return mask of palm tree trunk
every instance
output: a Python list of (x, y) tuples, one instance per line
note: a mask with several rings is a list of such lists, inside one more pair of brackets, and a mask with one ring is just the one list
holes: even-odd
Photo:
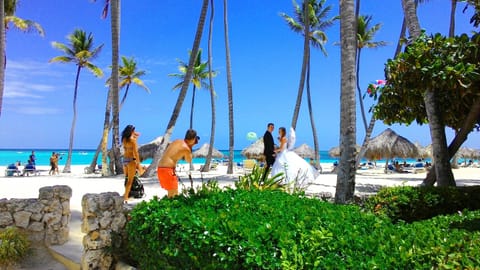
[(102, 176), (110, 176), (112, 172), (109, 170), (108, 161), (107, 156), (108, 158), (108, 151), (107, 147), (108, 143), (108, 137), (111, 127), (110, 117), (111, 113), (112, 99), (112, 88), (110, 87), (107, 95), (106, 110), (105, 109), (104, 126), (101, 141), (92, 161), (93, 169), (91, 165), (92, 172), (95, 171), (95, 168), (98, 157), (99, 150), (101, 149), (102, 153)]
[[(460, 147), (466, 140), (469, 134), (480, 117), (480, 98), (477, 99), (471, 108), (467, 116), (464, 121), (461, 129), (457, 132), (455, 137), (448, 147), (448, 151), (449, 159), (453, 157), (456, 153)], [(428, 186), (433, 186), (437, 180), (436, 175), (436, 168), (435, 170), (436, 165), (433, 164), (428, 173), (426, 178), (421, 185)]]
[(356, 83), (357, 87), (359, 104), (360, 104), (361, 114), (365, 130), (366, 132), (368, 128), (367, 123), (363, 100), (362, 96), (362, 92), (360, 87), (359, 76), (360, 63), (361, 49), (359, 48), (357, 49), (356, 66), (356, 70), (357, 76)]
[[(436, 165), (435, 168), (438, 185), (445, 186), (455, 185), (455, 182), (449, 161), (449, 156), (445, 133), (443, 122), (439, 117), (439, 110), (436, 97), (437, 93), (435, 90), (426, 90), (424, 101), (427, 114), (432, 142), (433, 161)], [(417, 38), (421, 33), (420, 26), (416, 12), (416, 3), (412, 0), (402, 0), (402, 5), (407, 24), (410, 34), (413, 38)]]
[(429, 121), (430, 132), (432, 140), (432, 154), (436, 173), (438, 186), (455, 186), (455, 182), (450, 163), (450, 158), (448, 154), (448, 150), (445, 133), (445, 126), (440, 116), (440, 109), (436, 103), (438, 91), (434, 90), (427, 90), (424, 99), (425, 104), (431, 104), (430, 106), (426, 106), (426, 110)]
[(449, 33), (449, 37), (454, 37), (455, 33), (455, 17), (457, 2), (457, 0), (451, 0), (451, 7), (450, 18)]
[(209, 73), (208, 77), (209, 79), (211, 107), (211, 117), (212, 117), (211, 121), (211, 126), (210, 146), (202, 172), (206, 172), (210, 171), (211, 162), (213, 150), (213, 147), (215, 139), (216, 117), (215, 94), (213, 81), (212, 64), (212, 36), (213, 32), (214, 10), (214, 4), (213, 0), (210, 0), (210, 5), (211, 9), (210, 16), (209, 28), (208, 41), (208, 67)]
[(304, 0), (303, 3), (304, 10), (303, 13), (305, 17), (304, 28), (304, 45), (303, 56), (302, 67), (299, 85), (297, 96), (297, 99), (295, 105), (294, 112), (291, 125), (293, 129), (296, 129), (297, 120), (299, 115), (305, 82), (306, 71), (308, 62), (308, 58), (307, 51), (310, 45), (309, 44), (310, 40), (309, 35), (310, 17), (308, 16), (309, 12), (309, 7), (308, 0)]
[(73, 116), (70, 133), (69, 145), (69, 149), (65, 166), (63, 170), (63, 173), (70, 173), (71, 171), (71, 165), (73, 148), (74, 132), (75, 132), (76, 118), (77, 111), (76, 104), (78, 89), (78, 85), (81, 68), (80, 64), (77, 67), (77, 71), (76, 75), (74, 92), (73, 103)]
[(227, 80), (228, 99), (229, 115), (229, 161), (227, 170), (227, 174), (233, 174), (234, 147), (234, 119), (233, 102), (233, 98), (231, 66), (231, 62), (229, 42), (228, 17), (228, 1), (224, 0), (224, 33), (226, 56)]
[(170, 141), (170, 138), (174, 128), (187, 93), (188, 87), (190, 83), (192, 77), (195, 60), (199, 50), (202, 34), (206, 18), (206, 14), (208, 9), (208, 0), (203, 0), (202, 8), (193, 44), (192, 52), (190, 56), (187, 72), (186, 72), (180, 93), (168, 124), (160, 146), (153, 157), (152, 162), (148, 167), (144, 174), (147, 176), (152, 177), (157, 169), (158, 163), (165, 150), (167, 145)]
[(356, 33), (356, 20), (354, 10), (354, 0), (342, 0), (340, 3), (340, 28), (341, 50), (341, 98), (340, 121), (340, 151), (341, 155), (338, 167), (335, 197), (335, 203), (345, 204), (353, 199), (355, 188), (355, 176), (356, 170), (355, 166), (356, 136), (356, 101), (355, 96), (356, 70), (355, 66), (357, 42)]
[(403, 45), (403, 39), (405, 38), (406, 28), (406, 21), (405, 16), (402, 21), (402, 25), (401, 30), (399, 37), (399, 41), (398, 39), (397, 45), (394, 56), (395, 59), (400, 53)]
[(359, 152), (357, 155), (356, 160), (356, 167), (357, 169), (359, 165), (361, 160), (364, 156), (374, 128), (376, 120), (374, 116), (375, 115), (372, 115), (368, 128), (367, 128), (364, 140)]
[(111, 160), (115, 165), (115, 174), (123, 174), (123, 167), (121, 163), (120, 153), (119, 124), (119, 50), (120, 42), (119, 44), (120, 32), (120, 4), (121, 0), (110, 0), (111, 8), (111, 21), (112, 43), (112, 74), (111, 78), (112, 96), (113, 129), (112, 132), (113, 137), (112, 141), (113, 161)]
[(311, 99), (310, 82), (310, 50), (309, 48), (308, 53), (309, 57), (308, 58), (307, 76), (306, 80), (307, 86), (307, 102), (309, 113), (312, 130), (313, 138), (314, 142), (315, 162), (315, 168), (317, 169), (321, 169), (319, 151), (319, 146), (317, 132), (315, 124), (313, 111)]
[(194, 110), (195, 96), (196, 88), (194, 84), (193, 86), (192, 94), (191, 107), (190, 117), (189, 128), (192, 129), (193, 129), (193, 118)]
[[(4, 90), (5, 78), (6, 56), (6, 52), (5, 31), (6, 31), (4, 23), (0, 23), (0, 116), (1, 116), (3, 100)], [(5, 10), (5, 8), (4, 1), (0, 1), (0, 22), (4, 22)]]

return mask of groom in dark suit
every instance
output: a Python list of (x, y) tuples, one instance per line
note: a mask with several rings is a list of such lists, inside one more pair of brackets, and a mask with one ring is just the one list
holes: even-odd
[(274, 145), (274, 140), (272, 134), (272, 133), (274, 129), (274, 124), (272, 123), (268, 123), (266, 132), (265, 133), (263, 137), (264, 149), (264, 153), (266, 160), (266, 164), (265, 171), (263, 177), (263, 181), (265, 180), (266, 176), (269, 172), (269, 171), (275, 160)]

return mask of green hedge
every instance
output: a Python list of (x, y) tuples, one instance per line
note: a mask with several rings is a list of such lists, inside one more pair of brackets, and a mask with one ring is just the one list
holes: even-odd
[[(132, 211), (127, 227), (130, 252), (141, 269), (429, 269), (437, 267), (469, 268), (480, 264), (480, 247), (478, 230), (473, 231), (462, 228), (462, 222), (480, 220), (480, 211), (449, 217), (439, 217), (422, 223), (406, 224), (402, 223), (394, 224), (388, 219), (368, 213), (353, 205), (347, 206), (337, 205), (275, 191), (254, 191), (228, 190), (201, 196), (179, 197), (175, 199), (155, 199), (137, 205)], [(461, 225), (452, 227), (453, 221)]]
[(422, 187), (402, 186), (400, 187), (387, 187), (382, 189), (375, 195), (367, 199), (364, 205), (364, 208), (377, 214), (386, 215), (395, 222), (399, 220), (410, 222), (428, 219), (440, 215), (453, 214), (465, 210), (480, 210), (480, 186), (444, 187)]

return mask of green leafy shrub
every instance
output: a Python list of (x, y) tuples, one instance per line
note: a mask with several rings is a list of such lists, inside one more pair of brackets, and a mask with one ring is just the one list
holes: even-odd
[(419, 187), (403, 186), (401, 187), (389, 187), (381, 189), (377, 194), (367, 199), (364, 206), (368, 210), (381, 215), (386, 215), (394, 221), (402, 220), (408, 222), (428, 219), (438, 215), (452, 214), (465, 209), (474, 210), (480, 209), (480, 186), (464, 187)]
[(409, 224), (400, 221), (394, 224), (389, 220), (364, 211), (354, 205), (337, 205), (277, 191), (262, 191), (229, 190), (200, 196), (194, 194), (189, 197), (180, 196), (175, 199), (159, 198), (138, 204), (131, 213), (131, 219), (127, 225), (130, 252), (137, 261), (140, 269), (450, 269), (475, 269), (480, 263), (480, 211), (470, 212), (448, 216), (439, 216), (432, 219)]
[(9, 227), (5, 229), (0, 231), (0, 266), (5, 267), (11, 266), (18, 262), (23, 258), (24, 258), (28, 251), (30, 246), (30, 243), (25, 233), (17, 228), (15, 227)]
[(284, 179), (283, 173), (277, 174), (272, 177), (266, 176), (264, 182), (263, 177), (266, 169), (254, 166), (251, 173), (245, 175), (239, 176), (239, 181), (235, 182), (235, 188), (245, 190), (282, 190), (283, 188), (281, 183)]

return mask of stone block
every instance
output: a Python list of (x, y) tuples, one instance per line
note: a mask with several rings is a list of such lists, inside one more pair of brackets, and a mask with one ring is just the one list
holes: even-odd
[(0, 227), (4, 227), (9, 226), (13, 224), (14, 220), (10, 212), (0, 212)]
[(30, 212), (24, 211), (21, 211), (14, 213), (13, 216), (15, 222), (15, 226), (22, 228), (27, 228), (30, 222), (30, 216), (33, 214)]
[(45, 229), (44, 223), (42, 222), (31, 222), (29, 226), (28, 225), (28, 230), (37, 232), (44, 231)]

